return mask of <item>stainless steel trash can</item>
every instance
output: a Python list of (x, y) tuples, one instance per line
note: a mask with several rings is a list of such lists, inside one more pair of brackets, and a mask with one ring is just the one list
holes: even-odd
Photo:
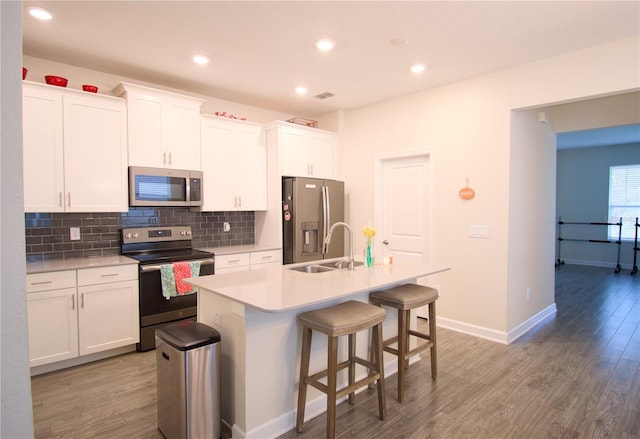
[(206, 438), (219, 439), (221, 432), (220, 409), (220, 376), (219, 365), (221, 336), (218, 331), (202, 323), (190, 321), (181, 321), (156, 330), (157, 409), (158, 428), (166, 439), (199, 439)]

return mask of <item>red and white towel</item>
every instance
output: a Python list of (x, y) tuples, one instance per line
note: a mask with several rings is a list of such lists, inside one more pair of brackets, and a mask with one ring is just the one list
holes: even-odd
[(189, 262), (180, 262), (173, 264), (173, 268), (176, 284), (176, 292), (180, 295), (190, 292), (193, 288), (193, 286), (183, 281), (184, 279), (192, 277), (191, 267)]

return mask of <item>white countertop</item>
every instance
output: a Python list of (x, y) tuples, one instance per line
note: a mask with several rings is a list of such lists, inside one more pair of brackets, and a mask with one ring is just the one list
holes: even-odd
[(138, 264), (138, 260), (119, 255), (113, 255), (113, 256), (78, 258), (59, 260), (53, 260), (34, 262), (28, 262), (26, 270), (27, 274), (80, 269), (122, 265)]
[(248, 253), (260, 251), (275, 250), (280, 250), (282, 247), (275, 246), (253, 245), (242, 245), (238, 246), (216, 247), (206, 247), (202, 248), (198, 247), (197, 249), (200, 250), (214, 253), (216, 255), (228, 255), (244, 253)]
[(450, 267), (428, 265), (425, 261), (417, 260), (401, 264), (377, 265), (369, 268), (362, 266), (357, 267), (352, 271), (343, 269), (319, 273), (304, 273), (290, 269), (311, 263), (267, 267), (255, 270), (217, 274), (195, 278), (191, 278), (186, 281), (204, 290), (208, 290), (227, 298), (266, 312), (281, 312), (325, 302), (330, 300), (376, 289), (380, 289), (411, 281), (417, 278), (447, 271)]

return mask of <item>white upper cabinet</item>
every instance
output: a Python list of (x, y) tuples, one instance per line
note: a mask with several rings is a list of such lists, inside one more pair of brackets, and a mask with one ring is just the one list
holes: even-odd
[(105, 211), (127, 211), (127, 175), (126, 120), (123, 102), (110, 100), (98, 104), (84, 96), (65, 96), (63, 108), (65, 184), (68, 193), (67, 200), (67, 210), (92, 212)]
[(228, 211), (239, 210), (244, 211), (267, 210), (267, 183), (266, 142), (265, 133), (262, 125), (248, 122), (228, 119), (212, 116), (201, 116), (201, 154), (203, 177), (203, 211)]
[(122, 83), (113, 91), (119, 96), (126, 97), (128, 114), (129, 165), (195, 170), (201, 170), (200, 157), (200, 107), (204, 101), (200, 99), (127, 83)]
[(127, 128), (125, 103), (122, 99), (40, 84), (23, 82), (23, 145), (25, 212), (108, 212), (128, 210), (127, 187), (127, 149), (126, 136)]
[(280, 161), (280, 173), (284, 176), (290, 176), (335, 179), (335, 161), (337, 134), (327, 131), (299, 126), (284, 122), (277, 122), (269, 127), (269, 147), (279, 147)]
[(65, 194), (64, 187), (64, 177), (62, 95), (60, 91), (31, 84), (23, 83), (23, 159), (25, 212), (64, 212), (63, 198)]

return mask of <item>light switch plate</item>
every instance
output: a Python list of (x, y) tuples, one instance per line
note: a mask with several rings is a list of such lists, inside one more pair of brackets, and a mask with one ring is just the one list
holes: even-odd
[(478, 225), (470, 225), (469, 228), (469, 237), (476, 238), (481, 238), (485, 239), (489, 238), (489, 228), (488, 226)]
[(70, 230), (70, 240), (79, 240), (81, 239), (80, 228), (81, 227), (71, 227)]

